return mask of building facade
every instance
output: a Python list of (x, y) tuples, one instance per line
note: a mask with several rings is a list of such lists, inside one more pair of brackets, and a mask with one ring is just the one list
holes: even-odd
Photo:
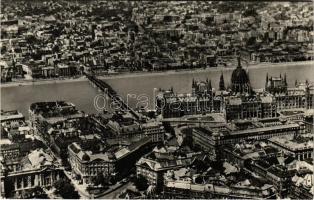
[(267, 74), (265, 86), (265, 91), (268, 92), (274, 96), (276, 101), (277, 107), (278, 110), (299, 108), (312, 109), (313, 107), (314, 86), (307, 81), (304, 83), (298, 83), (296, 80), (295, 87), (291, 88), (288, 88), (287, 80), (286, 75), (278, 77), (271, 77), (269, 78)]
[(253, 189), (246, 187), (233, 187), (223, 186), (211, 184), (200, 184), (190, 183), (182, 181), (166, 181), (163, 191), (164, 198), (169, 198), (169, 199), (173, 198), (188, 199), (192, 198), (207, 199), (225, 199), (223, 198), (232, 199), (273, 199), (276, 195), (274, 191), (273, 186), (267, 185), (269, 186), (264, 186), (258, 189), (255, 188)]
[(175, 94), (172, 88), (167, 91), (163, 91), (159, 90), (156, 97), (156, 107), (157, 113), (162, 115), (165, 118), (171, 118), (180, 117), (186, 115), (203, 114), (207, 113), (212, 112), (213, 108), (213, 97), (214, 95), (212, 90), (211, 81), (209, 80), (198, 82), (193, 79), (192, 84), (192, 94)]
[(192, 134), (193, 144), (198, 146), (209, 153), (215, 159), (221, 153), (219, 148), (223, 145), (233, 145), (239, 143), (243, 141), (255, 141), (268, 139), (276, 136), (291, 135), (298, 135), (304, 132), (304, 126), (296, 123), (279, 123), (275, 125), (269, 126), (266, 124), (258, 123), (255, 125), (247, 125), (243, 128), (235, 127), (235, 124), (218, 126), (213, 128), (214, 127), (199, 127), (193, 128)]
[[(295, 138), (293, 137), (284, 136), (280, 137), (277, 137), (271, 138), (268, 140), (270, 144), (271, 145), (286, 153), (287, 154), (292, 156), (298, 160), (302, 160), (314, 157), (314, 153), (313, 148), (314, 147), (313, 138), (307, 140), (303, 137), (299, 136), (303, 139), (301, 140), (296, 137)], [(303, 141), (303, 143), (299, 142), (298, 141)]]
[(84, 151), (79, 144), (75, 143), (72, 143), (72, 144), (68, 146), (68, 155), (69, 153), (68, 159), (71, 166), (73, 172), (80, 176), (84, 184), (92, 184), (93, 180), (93, 178), (97, 177), (99, 174), (103, 174), (107, 178), (114, 175), (115, 173), (115, 156), (109, 153), (93, 153), (89, 151)]
[(163, 185), (163, 177), (165, 173), (169, 170), (177, 169), (191, 165), (196, 158), (196, 155), (193, 155), (185, 157), (180, 158), (171, 156), (171, 154), (164, 152), (160, 154), (160, 151), (158, 154), (154, 154), (158, 157), (157, 158), (153, 158), (149, 156), (144, 157), (140, 158), (138, 162), (136, 164), (136, 171), (137, 175), (141, 175), (143, 176), (148, 180), (149, 184), (159, 187)]
[(9, 188), (13, 189), (10, 191), (1, 190), (2, 195), (16, 196), (17, 197), (24, 191), (32, 189), (36, 187), (49, 187), (53, 186), (54, 182), (58, 180), (62, 175), (61, 170), (53, 163), (53, 158), (41, 149), (30, 152), (27, 156), (15, 159), (3, 160), (1, 162), (2, 171), (1, 174), (1, 182), (8, 187), (5, 188)]
[(84, 117), (84, 113), (80, 112), (82, 111), (77, 110), (75, 105), (69, 102), (59, 101), (55, 101), (53, 102), (37, 102), (30, 105), (29, 112), (29, 119), (31, 123), (32, 127), (34, 127), (34, 132), (39, 133), (45, 140), (45, 142), (50, 142), (50, 135), (48, 134), (48, 130), (55, 124), (66, 121), (68, 119), (77, 119), (82, 118)]
[(24, 121), (25, 117), (24, 118), (23, 114), (16, 110), (6, 111), (1, 110), (0, 121), (1, 123), (5, 122), (18, 121)]
[(145, 135), (151, 138), (152, 142), (160, 142), (164, 141), (165, 131), (164, 127), (161, 122), (148, 122), (140, 125)]
[(275, 100), (272, 96), (268, 95), (246, 96), (243, 95), (239, 96), (230, 96), (225, 98), (225, 113), (226, 119), (227, 121), (245, 119), (251, 119), (256, 118), (256, 119), (277, 117), (277, 106)]

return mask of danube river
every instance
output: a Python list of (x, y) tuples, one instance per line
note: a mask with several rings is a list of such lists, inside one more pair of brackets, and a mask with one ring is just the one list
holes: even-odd
[[(49, 83), (7, 87), (1, 87), (1, 109), (5, 110), (16, 109), (20, 110), (28, 118), (28, 108), (32, 102), (62, 100), (73, 102), (79, 109), (89, 113), (93, 113), (97, 112), (93, 105), (94, 98), (99, 92), (96, 87), (94, 89), (88, 81), (82, 80), (83, 81), (71, 82)], [(222, 69), (210, 69), (208, 70), (201, 70), (189, 72), (148, 74), (136, 76), (127, 76), (106, 78), (108, 83), (126, 100), (127, 94), (129, 94), (128, 102), (134, 107), (138, 101), (135, 99), (140, 95), (144, 95), (150, 98), (150, 106), (151, 108), (154, 88), (160, 88), (169, 89), (172, 85), (175, 92), (191, 92), (191, 83), (193, 78), (197, 80), (206, 80), (206, 78), (212, 79), (212, 86), (217, 89)], [(295, 65), (291, 63), (287, 65), (281, 64), (270, 66), (250, 67), (248, 71), (251, 83), (254, 88), (264, 88), (266, 73), (270, 76), (277, 76), (286, 73), (289, 86), (293, 87), (295, 80), (304, 81), (307, 79), (314, 82), (314, 68), (313, 64), (301, 64)], [(226, 86), (230, 85), (230, 77), (233, 69), (223, 69), (223, 73)]]

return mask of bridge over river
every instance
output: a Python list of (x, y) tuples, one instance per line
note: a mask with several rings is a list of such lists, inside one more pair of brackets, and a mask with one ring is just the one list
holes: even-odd
[(120, 105), (122, 110), (130, 112), (135, 119), (140, 120), (142, 119), (142, 116), (127, 104), (124, 102), (122, 98), (117, 95), (117, 92), (108, 84), (103, 80), (99, 79), (92, 75), (85, 74), (88, 79), (91, 83), (97, 87), (107, 95), (108, 95), (109, 98)]

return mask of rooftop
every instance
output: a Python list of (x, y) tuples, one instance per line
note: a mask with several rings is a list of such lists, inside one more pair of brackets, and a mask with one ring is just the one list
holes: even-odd
[(100, 160), (108, 162), (116, 158), (112, 154), (105, 152), (97, 152), (97, 153), (90, 150), (83, 150), (79, 144), (75, 142), (70, 145), (69, 146), (68, 148), (72, 150), (80, 160), (82, 162), (90, 162), (96, 160)]
[(263, 119), (258, 121), (250, 121), (246, 120), (242, 121), (238, 121), (226, 124), (223, 123), (214, 125), (205, 125), (202, 127), (195, 127), (194, 129), (201, 131), (205, 133), (210, 136), (211, 135), (224, 136), (231, 135), (252, 134), (260, 132), (270, 131), (291, 128), (299, 128), (299, 124), (290, 122), (289, 123), (283, 122), (276, 118), (274, 119), (266, 119), (268, 120)]
[(2, 122), (12, 120), (20, 119), (24, 119), (24, 118), (23, 114), (16, 110), (6, 111), (1, 110), (1, 114), (0, 119), (1, 119), (0, 121)]
[(40, 102), (32, 103), (30, 107), (30, 110), (36, 114), (39, 115), (39, 114), (43, 116), (45, 118), (54, 118), (56, 119), (51, 121), (53, 122), (58, 121), (59, 116), (60, 117), (78, 114), (80, 114), (80, 112), (76, 109), (75, 105), (69, 102), (61, 101), (54, 101), (50, 102)]
[(313, 137), (305, 137), (299, 136), (301, 137), (296, 137), (289, 135), (284, 135), (286, 136), (281, 136), (270, 138), (269, 141), (270, 141), (281, 146), (285, 147), (294, 151), (300, 150), (311, 149), (313, 150), (314, 146)]
[(203, 115), (204, 114), (192, 115), (186, 115), (179, 118), (167, 118), (162, 120), (165, 121), (171, 121), (169, 122), (176, 121), (187, 122), (191, 123), (200, 122), (217, 123), (225, 123), (225, 119), (221, 113), (210, 113)]
[(223, 186), (211, 184), (199, 184), (191, 183), (187, 181), (167, 181), (166, 183), (166, 187), (182, 189), (184, 189), (196, 192), (207, 192), (223, 194), (228, 195), (233, 194), (234, 196), (247, 198), (250, 197), (261, 198), (264, 196), (272, 195), (273, 194), (273, 190), (272, 185), (266, 184), (259, 188), (255, 188), (255, 187), (251, 188), (250, 186), (243, 186), (233, 187)]
[(226, 146), (226, 149), (233, 152), (236, 155), (240, 156), (244, 159), (253, 158), (258, 158), (262, 156), (267, 156), (265, 155), (271, 154), (278, 153), (278, 150), (268, 145), (264, 142), (256, 142), (254, 143), (247, 142), (243, 143), (239, 143), (234, 145), (230, 145)]
[(254, 128), (246, 130), (242, 130), (229, 133), (231, 134), (229, 135), (238, 135), (246, 133), (250, 134), (248, 133), (251, 133), (262, 132), (276, 130), (280, 130), (288, 128), (298, 128), (299, 126), (298, 124), (292, 123), (290, 124), (286, 124), (274, 126), (258, 128)]
[(40, 168), (45, 166), (49, 166), (53, 164), (53, 158), (48, 154), (41, 149), (36, 149), (31, 152), (22, 160), (23, 170), (31, 170)]

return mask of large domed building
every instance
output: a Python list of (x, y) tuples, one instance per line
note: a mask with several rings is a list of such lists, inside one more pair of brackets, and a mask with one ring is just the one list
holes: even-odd
[(249, 78), (246, 72), (242, 67), (241, 64), (240, 57), (238, 57), (238, 65), (236, 69), (232, 72), (231, 81), (231, 88), (233, 92), (238, 93), (247, 93), (251, 91), (251, 88)]

